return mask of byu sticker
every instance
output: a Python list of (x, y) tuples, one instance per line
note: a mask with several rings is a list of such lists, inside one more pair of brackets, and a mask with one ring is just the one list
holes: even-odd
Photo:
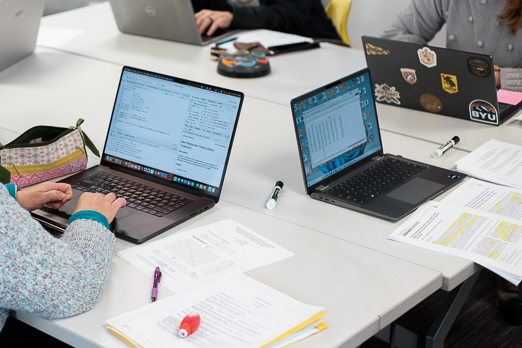
[(376, 101), (381, 102), (385, 101), (390, 104), (391, 103), (393, 103), (399, 105), (401, 104), (399, 100), (400, 96), (398, 91), (396, 91), (395, 87), (390, 87), (386, 84), (380, 84), (382, 85), (375, 84), (375, 93)]
[(436, 53), (427, 47), (423, 47), (425, 48), (420, 49), (417, 51), (420, 62), (422, 64), (429, 68), (434, 67), (437, 65), (437, 58)]
[(405, 81), (413, 85), (414, 84), (417, 82), (417, 77), (416, 73), (414, 69), (405, 68), (401, 68), (400, 70)]
[(496, 109), (493, 105), (488, 102), (484, 100), (474, 100), (469, 104), (470, 119), (474, 121), (482, 122), (497, 125), (498, 123), (498, 114)]

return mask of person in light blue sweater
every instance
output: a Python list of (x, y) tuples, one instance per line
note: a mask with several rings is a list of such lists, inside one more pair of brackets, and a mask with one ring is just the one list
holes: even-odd
[(111, 259), (115, 238), (109, 227), (118, 210), (126, 204), (124, 198), (117, 198), (112, 192), (106, 195), (85, 193), (80, 197), (76, 210), (70, 219), (68, 228), (60, 239), (54, 238), (31, 217), (29, 211), (40, 208), (46, 205), (52, 208), (58, 208), (72, 198), (72, 190), (69, 184), (46, 182), (20, 191), (14, 184), (0, 185), (0, 333), (11, 310), (22, 311), (48, 318), (61, 318), (75, 315), (92, 309), (105, 288), (110, 272)]

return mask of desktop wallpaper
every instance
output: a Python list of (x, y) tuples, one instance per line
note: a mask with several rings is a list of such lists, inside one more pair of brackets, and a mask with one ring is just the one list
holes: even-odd
[(328, 177), (382, 149), (381, 141), (378, 128), (377, 119), (369, 72), (365, 72), (342, 79), (340, 83), (305, 95), (292, 104), (293, 108), (307, 187), (317, 184)]

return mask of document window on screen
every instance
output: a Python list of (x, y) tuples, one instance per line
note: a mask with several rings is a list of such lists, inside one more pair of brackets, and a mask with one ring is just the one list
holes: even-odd
[(235, 119), (240, 102), (240, 98), (203, 89), (130, 72), (125, 72), (110, 127), (105, 153), (170, 173), (214, 186), (220, 185), (234, 127)]
[(367, 137), (362, 116), (360, 117), (347, 117), (347, 115), (361, 115), (360, 97), (357, 90), (353, 90), (348, 93), (342, 95), (324, 104), (306, 111), (303, 113), (303, 117), (308, 138), (309, 154), (312, 168), (316, 168), (334, 158), (367, 142)]

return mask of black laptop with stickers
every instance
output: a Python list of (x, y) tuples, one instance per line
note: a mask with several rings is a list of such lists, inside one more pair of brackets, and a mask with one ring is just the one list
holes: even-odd
[(456, 172), (407, 159), (396, 155), (384, 154), (376, 107), (373, 96), (369, 68), (365, 69), (309, 92), (291, 100), (291, 105), (302, 170), (306, 192), (313, 198), (327, 203), (355, 210), (394, 221), (400, 219), (423, 203), (448, 189), (462, 180), (466, 176)]
[(373, 92), (377, 102), (419, 110), (498, 126), (522, 108), (522, 102), (515, 105), (506, 104), (498, 102), (493, 60), (491, 56), (474, 53), (374, 37), (362, 36), (366, 60), (374, 83)]

